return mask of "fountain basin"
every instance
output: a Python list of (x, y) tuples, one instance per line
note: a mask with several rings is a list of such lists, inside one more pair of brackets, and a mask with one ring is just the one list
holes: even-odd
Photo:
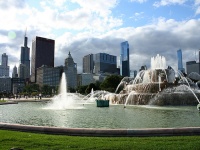
[(79, 106), (76, 108), (56, 110), (52, 109), (46, 109), (49, 103), (45, 102), (20, 102), (16, 105), (0, 105), (0, 122), (16, 124), (27, 125), (56, 127), (73, 128), (90, 128), (113, 129), (122, 129), (161, 128), (170, 128), (193, 127), (200, 127), (200, 119), (199, 112), (195, 106), (156, 106), (142, 105), (130, 106), (128, 104), (125, 110), (123, 105), (111, 105), (102, 109), (97, 108), (95, 103), (86, 104)]

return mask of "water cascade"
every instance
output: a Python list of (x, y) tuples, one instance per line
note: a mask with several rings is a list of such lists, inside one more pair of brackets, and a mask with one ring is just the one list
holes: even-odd
[[(134, 80), (129, 80), (128, 83), (125, 79), (128, 77), (123, 78), (123, 79), (118, 86), (116, 92), (123, 84), (123, 89), (116, 95), (115, 96), (119, 104), (124, 104), (124, 106), (129, 105), (146, 105), (150, 104), (157, 105), (195, 105), (200, 102), (199, 101), (198, 96), (200, 96), (200, 94), (198, 90), (194, 91), (191, 87), (197, 88), (196, 87), (196, 85), (192, 82), (190, 81), (179, 72), (178, 72), (180, 76), (180, 80), (177, 80), (176, 76), (175, 75), (176, 73), (172, 67), (166, 65), (166, 60), (164, 56), (160, 56), (158, 53), (155, 57), (151, 57), (151, 68), (147, 70), (143, 70), (138, 73)], [(186, 86), (188, 87), (183, 89), (183, 87), (187, 87)]]

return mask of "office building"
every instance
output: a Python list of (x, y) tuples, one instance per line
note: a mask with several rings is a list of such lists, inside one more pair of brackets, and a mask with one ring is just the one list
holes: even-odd
[(36, 37), (32, 42), (32, 49), (31, 66), (31, 82), (36, 82), (36, 76), (37, 76), (36, 72), (37, 68), (41, 67), (42, 65), (46, 65), (50, 67), (54, 67), (54, 54), (55, 42), (54, 40), (41, 37), (36, 36)]
[(70, 90), (70, 88), (74, 89), (77, 88), (77, 65), (74, 61), (69, 51), (68, 56), (65, 60), (64, 72), (65, 72), (67, 83), (68, 90)]
[(185, 73), (185, 69), (183, 68), (182, 57), (182, 51), (180, 48), (178, 51), (177, 49), (177, 53), (178, 65), (178, 70), (182, 72), (183, 73)]
[(30, 79), (30, 49), (27, 45), (28, 41), (28, 37), (27, 39), (26, 34), (25, 32), (24, 41), (24, 46), (21, 47), (21, 53), (20, 60), (20, 64), (18, 70), (19, 68), (18, 74), (19, 72), (19, 78), (25, 79), (28, 80)]
[(89, 85), (91, 83), (95, 83), (95, 81), (93, 77), (93, 74), (91, 73), (81, 73), (83, 74), (78, 74), (78, 80), (77, 78), (78, 82), (77, 80), (78, 86), (82, 86)]
[(44, 65), (38, 68), (37, 69), (37, 82), (35, 83), (39, 84), (40, 88), (41, 87), (45, 85), (48, 85), (52, 87), (53, 90), (54, 88), (59, 86), (61, 77), (62, 75), (63, 70), (63, 66), (53, 67), (51, 67)]
[(0, 78), (0, 86), (1, 84), (0, 88), (0, 92), (3, 93), (10, 93), (11, 91), (11, 78), (8, 76), (3, 76), (1, 77)]
[(98, 74), (105, 73), (118, 74), (117, 67), (117, 60), (116, 56), (107, 54), (105, 53), (98, 53), (96, 54), (90, 54), (83, 57), (83, 73), (93, 73)]
[(9, 76), (9, 72), (8, 59), (8, 55), (5, 54), (7, 53), (3, 53), (2, 55), (2, 59), (0, 67), (0, 77), (5, 76), (9, 77), (7, 76)]
[(18, 77), (17, 68), (18, 67), (14, 66), (12, 74), (12, 78), (14, 78)]
[(116, 56), (111, 55), (104, 53), (96, 53), (98, 54), (94, 54), (93, 58), (94, 62), (94, 73), (99, 74), (104, 73), (108, 73), (117, 74), (117, 60)]
[(94, 65), (93, 54), (90, 54), (83, 57), (83, 73), (93, 73), (94, 69)]
[(186, 65), (187, 75), (188, 75), (193, 72), (195, 72), (199, 74), (200, 74), (200, 63), (198, 63), (195, 61), (189, 61), (185, 63), (187, 64)]
[(130, 76), (130, 72), (129, 59), (129, 46), (128, 41), (124, 41), (126, 42), (122, 42), (121, 45), (120, 61), (120, 75), (123, 76), (128, 76), (128, 77)]
[(20, 78), (16, 77), (15, 77), (11, 79), (11, 83), (12, 83), (11, 87), (12, 91), (13, 94), (17, 94), (23, 92), (23, 89), (25, 85), (25, 79)]

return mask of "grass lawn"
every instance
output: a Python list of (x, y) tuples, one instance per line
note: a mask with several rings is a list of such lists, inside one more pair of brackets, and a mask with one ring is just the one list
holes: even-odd
[(165, 150), (168, 149), (172, 150), (172, 149), (176, 150), (180, 149), (181, 150), (185, 149), (186, 150), (200, 149), (200, 136), (185, 136), (163, 137), (88, 137), (74, 136), (56, 135), (40, 134), (25, 132), (10, 131), (4, 130), (0, 130), (0, 150), (8, 150), (14, 147), (17, 148), (21, 148), (25, 150), (54, 150), (77, 149), (84, 149), (88, 150), (89, 149), (93, 150), (104, 149), (126, 150), (137, 149), (161, 149)]
[(6, 100), (0, 100), (0, 104), (2, 102), (6, 102)]

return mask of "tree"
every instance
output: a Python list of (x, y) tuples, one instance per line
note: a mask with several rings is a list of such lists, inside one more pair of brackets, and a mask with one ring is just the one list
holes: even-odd
[(77, 89), (78, 93), (85, 94), (86, 89), (88, 85), (84, 85), (86, 86), (78, 86)]
[(96, 85), (94, 83), (90, 83), (87, 87), (85, 91), (86, 94), (89, 94), (93, 88), (94, 91), (97, 90)]
[(38, 84), (29, 84), (31, 85), (27, 85), (23, 88), (23, 92), (29, 94), (33, 93), (34, 92), (39, 92), (40, 90), (40, 89)]
[(48, 85), (43, 85), (41, 88), (42, 94), (45, 95), (51, 95), (52, 93), (52, 87)]
[(105, 79), (100, 85), (101, 90), (103, 90), (111, 92), (115, 92), (115, 91), (117, 87), (121, 81), (122, 80), (122, 76), (116, 75), (111, 75), (105, 78)]

